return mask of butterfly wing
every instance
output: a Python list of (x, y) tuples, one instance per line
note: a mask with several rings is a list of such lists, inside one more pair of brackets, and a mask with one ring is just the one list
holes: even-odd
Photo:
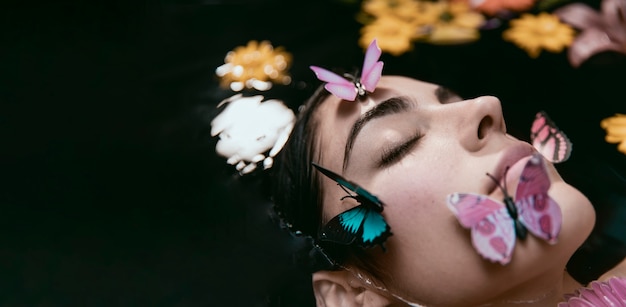
[(528, 161), (521, 173), (515, 196), (516, 199), (518, 199), (537, 194), (546, 194), (550, 187), (551, 183), (541, 154), (535, 153)]
[(536, 114), (536, 116), (531, 127), (531, 142), (536, 149), (540, 152), (550, 161), (554, 163), (559, 163), (568, 159), (571, 154), (572, 148), (572, 143), (562, 130), (560, 130), (548, 116), (545, 112), (541, 111)]
[(383, 217), (379, 213), (365, 205), (360, 205), (344, 212), (336, 216), (327, 223), (324, 227), (321, 236), (321, 240), (329, 241), (340, 244), (347, 245), (354, 243), (367, 248), (379, 244), (381, 245), (391, 234), (389, 225), (385, 221)]
[(320, 67), (314, 66), (310, 66), (310, 69), (313, 70), (319, 80), (326, 82), (325, 87), (331, 93), (340, 98), (345, 100), (354, 101), (357, 95), (357, 90), (354, 83), (330, 71)]
[(323, 228), (320, 238), (323, 240), (345, 245), (353, 244), (359, 235), (360, 235), (361, 227), (366, 216), (367, 209), (361, 205), (350, 209), (332, 218)]
[(518, 207), (519, 219), (529, 231), (536, 236), (545, 240), (551, 244), (555, 244), (562, 224), (562, 214), (560, 208), (556, 202), (546, 194), (537, 194), (520, 200), (516, 202)]
[(390, 235), (391, 237), (390, 227), (380, 213), (383, 209), (383, 203), (375, 196), (356, 184), (344, 178), (340, 175), (317, 164), (312, 161), (312, 165), (323, 174), (343, 187), (356, 193), (356, 196), (349, 196), (356, 199), (360, 205), (351, 209), (347, 210), (331, 219), (324, 227), (320, 238), (324, 240), (346, 245), (356, 243), (363, 247), (370, 247), (377, 244), (384, 248), (383, 244)]
[(358, 185), (344, 178), (340, 175), (313, 162), (311, 164), (323, 174), (336, 182), (342, 186), (356, 193), (360, 201), (364, 201), (369, 202), (380, 212), (383, 208), (383, 204), (377, 197)]
[(517, 189), (515, 202), (518, 210), (519, 219), (529, 231), (536, 236), (545, 240), (552, 244), (556, 243), (562, 222), (562, 214), (560, 208), (556, 202), (548, 195), (548, 191), (551, 185), (543, 159), (540, 154), (535, 154), (527, 163), (522, 173)]
[(383, 244), (386, 240), (391, 234), (390, 228), (380, 213), (376, 211), (368, 207), (365, 218), (362, 225), (362, 232), (360, 238), (359, 237), (361, 246), (366, 247), (370, 247), (377, 244), (383, 246)]
[(512, 252), (515, 244), (515, 237), (514, 222), (508, 213), (504, 205), (486, 196), (472, 193), (453, 193), (448, 196), (447, 203), (463, 227), (471, 229), (471, 234), (473, 246), (477, 250), (479, 254), (493, 262), (498, 262), (504, 265), (510, 261)]
[(381, 54), (381, 50), (378, 46), (376, 40), (373, 40), (369, 46), (366, 52), (360, 80), (361, 84), (365, 87), (366, 91), (373, 92), (377, 85), (381, 77), (383, 66), (383, 62), (379, 60)]

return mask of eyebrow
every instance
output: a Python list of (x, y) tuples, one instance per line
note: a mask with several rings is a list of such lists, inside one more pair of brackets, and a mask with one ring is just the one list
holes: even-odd
[(359, 133), (365, 125), (375, 119), (386, 116), (403, 112), (409, 110), (412, 106), (409, 102), (407, 97), (393, 97), (383, 101), (362, 115), (353, 125), (347, 139), (344, 154), (343, 168), (344, 172), (347, 167), (354, 143)]

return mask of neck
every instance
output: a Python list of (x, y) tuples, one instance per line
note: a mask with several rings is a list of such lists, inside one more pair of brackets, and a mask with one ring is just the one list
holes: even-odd
[[(475, 306), (480, 307), (494, 307), (529, 306), (553, 307), (564, 301), (564, 295), (572, 293), (583, 286), (565, 271), (561, 271), (559, 275), (557, 272), (551, 272), (549, 277), (541, 276), (537, 278), (520, 285), (513, 291), (508, 292), (498, 297)], [(423, 305), (406, 299), (398, 295), (393, 294), (383, 287), (373, 286), (383, 292), (387, 292), (397, 300), (397, 306), (432, 307), (428, 305)]]
[(517, 287), (514, 292), (507, 293), (500, 297), (480, 306), (498, 307), (521, 306), (557, 306), (559, 302), (562, 302), (565, 294), (573, 292), (582, 285), (577, 282), (565, 271), (561, 278), (541, 278), (535, 279)]

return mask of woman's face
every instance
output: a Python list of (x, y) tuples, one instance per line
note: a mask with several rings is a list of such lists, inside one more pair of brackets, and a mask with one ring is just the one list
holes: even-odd
[[(552, 184), (548, 194), (562, 207), (563, 223), (557, 244), (551, 245), (529, 234), (524, 241), (517, 240), (510, 263), (504, 266), (484, 259), (472, 247), (469, 230), (463, 228), (446, 204), (447, 195), (454, 192), (475, 192), (503, 200), (503, 193), (485, 173), (501, 179), (506, 166), (511, 166), (506, 178), (509, 195), (513, 197), (522, 168), (534, 150), (532, 146), (507, 134), (500, 103), (496, 97), (487, 96), (464, 100), (436, 85), (398, 76), (384, 76), (375, 91), (365, 102), (342, 101), (331, 94), (317, 112), (319, 164), (340, 174), (377, 196), (385, 205), (383, 215), (394, 233), (386, 242), (386, 253), (377, 248), (371, 252), (378, 253), (383, 269), (393, 279), (384, 281), (389, 290), (412, 301), (435, 305), (473, 304), (505, 295), (515, 297), (515, 291), (537, 293), (562, 279), (565, 265), (571, 255), (591, 231), (595, 218), (592, 206), (580, 192), (563, 181), (551, 163), (546, 162)], [(331, 180), (323, 177), (324, 201), (324, 217), (326, 221), (357, 204), (350, 198), (341, 199), (346, 193)], [(363, 121), (363, 114), (375, 108), (381, 111)]]

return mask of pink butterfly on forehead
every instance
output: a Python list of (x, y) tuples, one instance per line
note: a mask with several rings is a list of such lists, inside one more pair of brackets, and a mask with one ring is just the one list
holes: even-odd
[(543, 158), (537, 153), (531, 157), (525, 166), (521, 174), (514, 200), (503, 187), (498, 184), (504, 193), (504, 203), (484, 195), (472, 193), (452, 193), (447, 198), (447, 203), (463, 227), (471, 229), (471, 237), (474, 248), (485, 258), (504, 265), (510, 262), (512, 253), (516, 240), (516, 236), (521, 240), (526, 239), (527, 231), (551, 244), (555, 244), (561, 227), (562, 219), (560, 207), (547, 193), (551, 184), (545, 166)]
[(544, 111), (540, 111), (536, 115), (531, 127), (531, 142), (536, 149), (544, 155), (550, 162), (559, 163), (568, 159), (572, 150), (572, 143), (562, 130), (560, 130), (548, 116)]
[(383, 61), (378, 61), (381, 54), (381, 50), (378, 46), (376, 40), (373, 40), (366, 52), (360, 77), (347, 75), (353, 80), (348, 80), (330, 71), (320, 67), (314, 66), (310, 66), (319, 80), (326, 82), (325, 87), (329, 92), (342, 99), (350, 101), (354, 101), (358, 95), (362, 97), (368, 92), (373, 92), (381, 77), (383, 65)]

